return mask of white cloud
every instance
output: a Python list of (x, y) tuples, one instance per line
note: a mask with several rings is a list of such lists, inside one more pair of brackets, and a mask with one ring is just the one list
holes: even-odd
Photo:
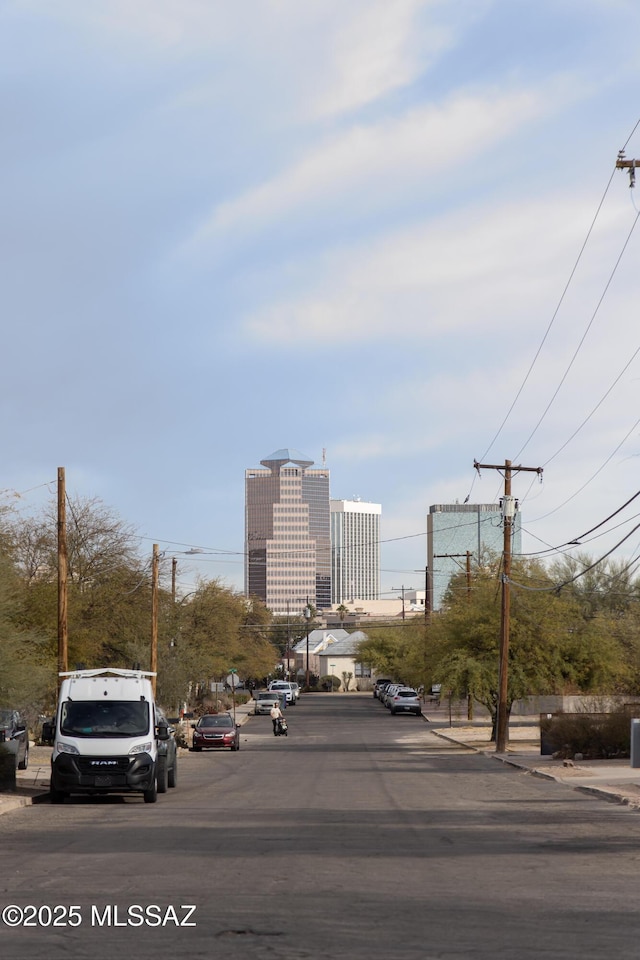
[(549, 315), (587, 226), (584, 200), (554, 196), (518, 205), (487, 203), (414, 227), (388, 233), (384, 238), (324, 260), (313, 293), (274, 303), (246, 317), (246, 327), (255, 336), (271, 342), (367, 342), (387, 336), (428, 339), (465, 330), (477, 337), (490, 337), (512, 329), (514, 310), (522, 327), (529, 318)]
[[(373, 102), (388, 93), (411, 83), (425, 70), (426, 60), (446, 48), (451, 42), (450, 32), (446, 27), (433, 24), (421, 31), (416, 18), (429, 5), (423, 0), (378, 0), (364, 5), (335, 31), (330, 57), (329, 73), (332, 79), (316, 103), (317, 112), (321, 115), (331, 115), (343, 113)], [(350, 9), (343, 4), (343, 12), (348, 18)]]
[[(347, 201), (352, 205), (358, 200), (374, 208), (392, 205), (399, 195), (407, 194), (418, 185), (436, 197), (440, 184), (436, 178), (454, 165), (471, 164), (484, 152), (549, 111), (550, 107), (541, 91), (516, 90), (503, 94), (492, 90), (480, 95), (459, 95), (440, 105), (411, 109), (399, 117), (365, 125), (358, 125), (315, 148), (274, 178), (236, 198), (220, 204), (186, 244), (187, 250), (204, 254), (219, 243), (227, 245), (239, 236), (256, 234), (270, 225), (288, 220), (322, 216)], [(557, 108), (562, 97), (558, 92), (553, 109)]]
[(60, 0), (53, 6), (46, 0), (20, 0), (19, 9), (22, 16), (28, 11), (32, 15), (69, 24), (76, 31), (87, 31), (103, 41), (136, 41), (140, 54), (151, 49), (162, 50), (165, 54), (171, 48), (194, 48), (223, 42), (230, 26), (238, 19), (237, 12), (230, 16), (227, 4), (205, 0), (98, 0), (80, 3), (76, 0)]

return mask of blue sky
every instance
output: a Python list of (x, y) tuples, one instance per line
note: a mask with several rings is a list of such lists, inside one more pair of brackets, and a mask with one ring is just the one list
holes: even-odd
[[(493, 502), (502, 488), (497, 471), (473, 472), (473, 461), (545, 466), (541, 485), (522, 473), (512, 484), (523, 511), (523, 549), (532, 552), (562, 545), (600, 522), (636, 492), (640, 451), (638, 325), (640, 231), (632, 232), (640, 204), (625, 172), (614, 170), (618, 149), (640, 160), (640, 5), (630, 0), (165, 0), (0, 0), (1, 235), (3, 497), (26, 513), (37, 509), (64, 465), (70, 494), (101, 499), (138, 532), (143, 554), (157, 541), (168, 554), (198, 546), (207, 553), (181, 561), (180, 586), (186, 591), (199, 574), (242, 587), (244, 470), (282, 446), (299, 449), (331, 469), (332, 497), (368, 499), (383, 504), (382, 588), (422, 585), (428, 505), (454, 501)], [(636, 522), (632, 505), (591, 540), (583, 548), (596, 557), (628, 534)], [(629, 538), (614, 556), (631, 558), (639, 551), (640, 533)]]

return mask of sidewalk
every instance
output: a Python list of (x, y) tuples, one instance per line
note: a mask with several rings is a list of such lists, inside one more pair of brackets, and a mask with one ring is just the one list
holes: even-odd
[(630, 767), (630, 759), (606, 760), (563, 761), (540, 755), (540, 731), (537, 717), (513, 717), (509, 725), (509, 741), (506, 753), (498, 754), (490, 740), (490, 724), (486, 719), (469, 723), (466, 719), (452, 718), (450, 727), (446, 706), (437, 707), (427, 704), (424, 710), (425, 717), (430, 721), (429, 728), (436, 736), (464, 746), (536, 776), (558, 781), (576, 790), (600, 797), (609, 801), (640, 808), (640, 769)]

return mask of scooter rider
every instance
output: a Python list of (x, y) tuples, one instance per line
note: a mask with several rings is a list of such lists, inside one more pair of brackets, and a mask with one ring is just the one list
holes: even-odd
[(280, 708), (279, 704), (276, 703), (270, 710), (270, 715), (272, 719), (273, 725), (273, 730), (274, 736), (277, 736), (278, 725), (283, 716), (283, 714)]

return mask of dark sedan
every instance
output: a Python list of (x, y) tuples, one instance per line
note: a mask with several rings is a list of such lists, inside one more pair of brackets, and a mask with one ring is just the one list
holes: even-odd
[(239, 728), (230, 714), (209, 714), (201, 717), (197, 724), (192, 724), (193, 733), (192, 748), (196, 753), (203, 749), (226, 748), (236, 751), (240, 749), (240, 735)]

